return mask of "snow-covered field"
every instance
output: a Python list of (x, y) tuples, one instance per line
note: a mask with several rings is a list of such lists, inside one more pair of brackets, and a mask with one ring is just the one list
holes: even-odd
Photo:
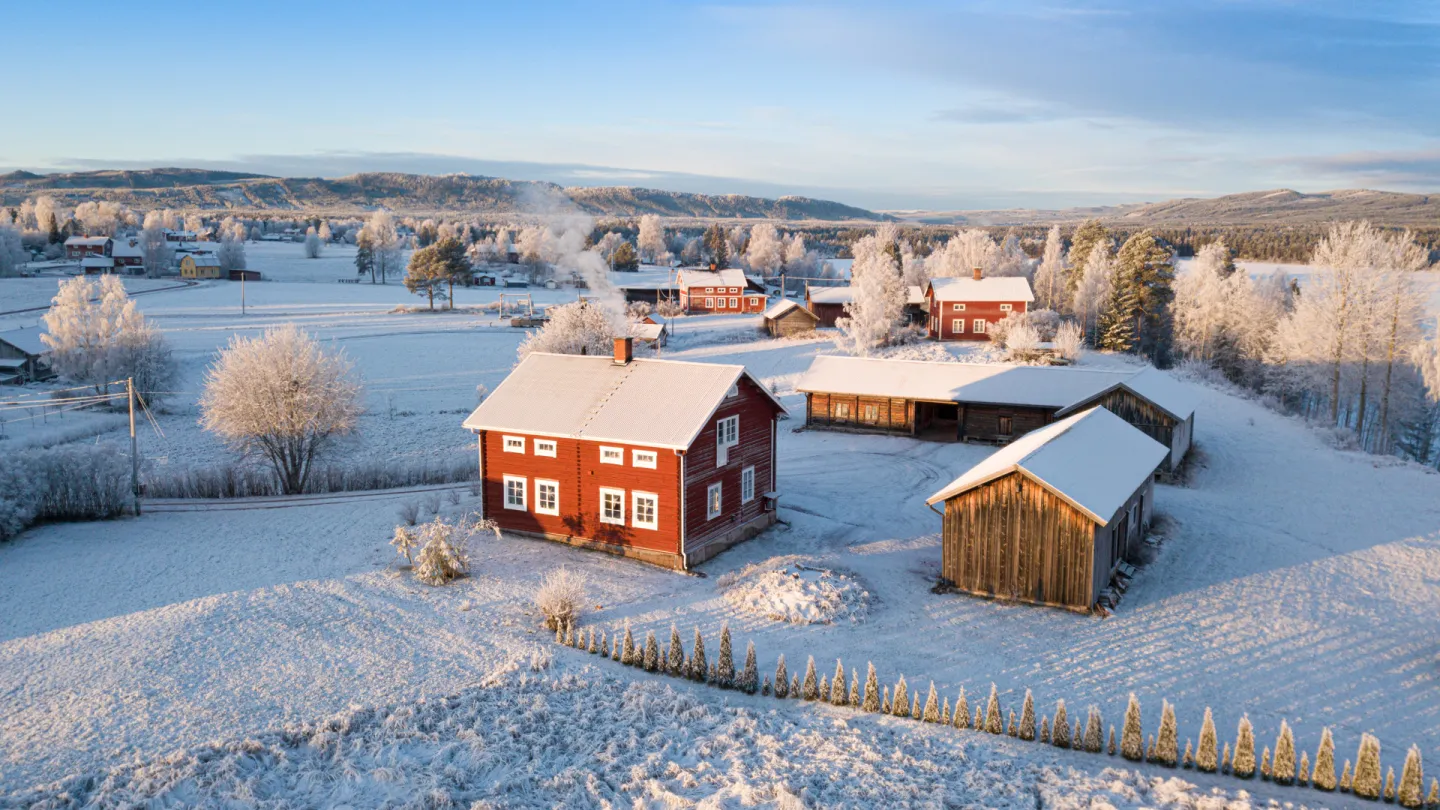
[[(1188, 486), (1156, 487), (1165, 543), (1109, 620), (930, 592), (940, 561), (939, 520), (923, 500), (990, 450), (880, 436), (780, 431), (781, 526), (705, 564), (701, 579), (548, 543), (510, 538), (479, 544), (473, 577), (435, 590), (394, 569), (388, 541), (404, 492), (254, 509), (239, 503), (97, 523), (39, 526), (0, 550), (0, 805), (32, 803), (31, 787), (69, 778), (58, 790), (105, 784), (112, 802), (163, 794), (173, 806), (283, 798), (297, 805), (369, 805), (437, 790), (464, 806), (682, 806), (708, 798), (711, 806), (1239, 806), (1270, 799), (1312, 806), (1344, 806), (1346, 797), (1151, 768), (1106, 771), (1116, 760), (656, 679), (552, 646), (528, 600), (549, 570), (566, 565), (588, 577), (591, 623), (715, 636), (727, 621), (741, 649), (753, 639), (765, 674), (782, 652), (796, 672), (812, 654), (822, 672), (874, 661), (883, 679), (982, 695), (994, 681), (1008, 710), (1031, 688), (1041, 711), (1097, 705), (1117, 725), (1129, 691), (1141, 697), (1151, 731), (1163, 697), (1176, 704), (1183, 738), (1194, 738), (1207, 704), (1226, 737), (1246, 713), (1266, 746), (1286, 718), (1312, 754), (1322, 726), (1332, 727), (1343, 760), (1366, 729), (1377, 733), (1393, 766), (1411, 741), (1440, 764), (1440, 693), (1433, 619), (1440, 610), (1440, 476), (1409, 464), (1333, 449), (1306, 426), (1220, 391), (1196, 387), (1199, 464)], [(142, 451), (156, 463), (196, 463), (227, 455), (195, 426), (194, 401), (205, 365), (231, 335), (291, 321), (346, 349), (366, 378), (370, 411), (347, 455), (376, 458), (474, 453), (460, 422), (481, 383), (493, 388), (512, 365), (521, 332), (474, 315), (392, 313), (418, 301), (400, 286), (269, 282), (247, 285), (247, 314), (240, 315), (237, 286), (222, 281), (137, 298), (174, 346), (184, 371), (159, 426), (142, 434)], [(748, 317), (683, 318), (665, 357), (745, 364), (803, 415), (793, 382), (829, 340), (763, 340)], [(835, 595), (810, 581), (756, 592), (756, 575), (794, 565), (841, 572), (864, 591), (863, 616), (811, 623), (775, 620), (764, 599), (800, 616), (833, 611)], [(495, 290), (460, 290), (460, 306), (495, 300)], [(459, 514), (474, 501), (464, 489), (442, 512)], [(567, 300), (573, 293), (536, 291), (537, 300)]]

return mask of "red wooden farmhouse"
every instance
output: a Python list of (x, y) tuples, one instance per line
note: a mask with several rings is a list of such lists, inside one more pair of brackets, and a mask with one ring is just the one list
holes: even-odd
[(616, 338), (613, 357), (533, 353), (524, 359), (462, 424), (478, 436), (483, 511), (506, 532), (538, 536), (579, 546), (599, 549), (685, 570), (756, 534), (774, 523), (776, 420), (784, 408), (743, 366), (633, 358), (631, 338)]
[(748, 290), (748, 282), (742, 270), (732, 268), (719, 270), (686, 269), (679, 271), (677, 279), (681, 305), (687, 312), (746, 313), (762, 313), (766, 307), (766, 298), (764, 294)]
[(928, 337), (938, 340), (989, 340), (988, 331), (989, 325), (1006, 317), (1012, 312), (1026, 312), (1034, 298), (1028, 280), (1022, 277), (984, 277), (981, 268), (974, 268), (972, 278), (939, 278), (931, 280), (926, 286), (925, 294), (929, 317)]

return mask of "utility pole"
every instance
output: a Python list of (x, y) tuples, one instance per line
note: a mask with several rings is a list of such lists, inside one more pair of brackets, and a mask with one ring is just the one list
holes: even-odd
[(245, 283), (245, 271), (241, 269), (242, 316), (244, 316), (246, 312)]
[(135, 406), (136, 402), (136, 395), (134, 390), (133, 377), (129, 377), (126, 382), (129, 411), (129, 431), (131, 448), (132, 466), (131, 484), (135, 515), (139, 516), (141, 512), (140, 499), (140, 491), (138, 475), (138, 461)]

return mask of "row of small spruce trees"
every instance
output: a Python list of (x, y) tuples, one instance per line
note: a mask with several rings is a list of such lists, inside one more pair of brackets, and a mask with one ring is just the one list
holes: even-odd
[(1076, 719), (1072, 731), (1063, 699), (1057, 701), (1054, 717), (1041, 716), (1037, 733), (1033, 697), (1027, 688), (1018, 719), (1012, 708), (1006, 721), (993, 682), (985, 706), (977, 705), (972, 716), (963, 686), (952, 710), (948, 696), (941, 700), (932, 681), (922, 706), (918, 690), (912, 694), (902, 674), (893, 688), (879, 686), (874, 664), (868, 664), (863, 688), (857, 670), (851, 667), (848, 690), (843, 664), (837, 659), (834, 676), (817, 675), (813, 656), (808, 659), (804, 677), (788, 673), (784, 656), (779, 657), (773, 682), (769, 676), (759, 678), (753, 641), (747, 644), (743, 667), (736, 671), (728, 625), (722, 625), (717, 659), (710, 663), (698, 626), (688, 655), (675, 625), (662, 651), (654, 631), (647, 631), (643, 645), (636, 644), (628, 621), (621, 636), (567, 624), (557, 630), (556, 642), (654, 673), (679, 677), (721, 688), (785, 699), (800, 699), (984, 732), (1093, 753), (1119, 754), (1127, 760), (1236, 776), (1242, 779), (1260, 778), (1282, 785), (1310, 786), (1319, 790), (1348, 792), (1360, 798), (1398, 803), (1403, 807), (1440, 810), (1440, 782), (1432, 778), (1428, 794), (1423, 796), (1422, 758), (1418, 746), (1410, 746), (1397, 784), (1393, 766), (1381, 775), (1380, 742), (1372, 735), (1363, 733), (1353, 770), (1347, 758), (1337, 781), (1331, 731), (1324, 728), (1312, 767), (1308, 752), (1300, 752), (1297, 767), (1294, 734), (1283, 719), (1274, 749), (1264, 747), (1257, 767), (1253, 728), (1247, 716), (1239, 720), (1234, 747), (1227, 741), (1217, 756), (1218, 739), (1210, 708), (1205, 710), (1197, 749), (1188, 738), (1180, 755), (1174, 706), (1163, 700), (1158, 733), (1144, 736), (1139, 700), (1131, 693), (1118, 746), (1115, 727), (1109, 726), (1108, 743), (1102, 736), (1104, 725), (1099, 708), (1089, 707), (1085, 720)]

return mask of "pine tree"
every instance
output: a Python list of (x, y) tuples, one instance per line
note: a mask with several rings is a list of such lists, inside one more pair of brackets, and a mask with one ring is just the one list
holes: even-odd
[(883, 688), (883, 698), (880, 711), (884, 714), (892, 714), (892, 709), (888, 686)]
[(1382, 790), (1380, 754), (1380, 745), (1376, 738), (1368, 734), (1363, 734), (1357, 757), (1351, 789), (1354, 794), (1363, 798), (1372, 799), (1379, 798)]
[(828, 676), (822, 675), (819, 682), (816, 699), (828, 703), (830, 699), (831, 690), (830, 681)]
[(842, 706), (846, 705), (847, 699), (847, 695), (845, 687), (845, 675), (843, 665), (838, 658), (834, 675), (831, 680), (829, 699), (832, 705), (838, 706)]
[(1220, 772), (1228, 775), (1231, 771), (1231, 752), (1229, 742), (1225, 742), (1223, 749), (1223, 753)]
[(1115, 756), (1118, 750), (1116, 740), (1115, 728), (1112, 724), (1109, 728), (1108, 745), (1107, 750), (1108, 756)]
[(619, 640), (616, 639), (611, 650), (611, 655), (612, 661), (619, 662), (621, 657), (621, 644)]
[(860, 684), (859, 686), (858, 672), (852, 668), (851, 673), (851, 682), (849, 690), (847, 703), (849, 707), (857, 709), (861, 707)]
[(1070, 734), (1064, 699), (1059, 699), (1057, 703), (1053, 727), (1053, 745), (1062, 748), (1070, 748)]
[(1392, 767), (1388, 767), (1386, 773), (1383, 797), (1387, 803), (1394, 803), (1396, 798), (1396, 794), (1395, 775)]
[(591, 654), (596, 654), (598, 651), (596, 635), (596, 632), (593, 626), (588, 630), (588, 636), (587, 651)]
[(716, 666), (713, 662), (708, 665), (708, 669), (705, 682), (709, 685), (715, 686), (718, 685), (717, 676), (717, 670)]
[(912, 694), (912, 701), (909, 716), (913, 719), (919, 721), (922, 717), (922, 710), (920, 705), (918, 692)]
[(648, 672), (657, 672), (660, 660), (658, 645), (655, 635), (653, 631), (647, 631), (647, 635), (644, 649), (643, 660), (643, 668)]
[(1193, 750), (1191, 740), (1187, 738), (1182, 760), (1182, 768), (1188, 770), (1193, 769), (1194, 765)]
[(1196, 763), (1197, 769), (1202, 772), (1213, 773), (1217, 771), (1217, 736), (1210, 707), (1206, 707), (1199, 739), (1199, 745)]
[(1311, 778), (1312, 784), (1316, 789), (1329, 792), (1336, 790), (1337, 784), (1334, 761), (1334, 747), (1332, 735), (1329, 729), (1325, 727), (1322, 731), (1321, 741), (1319, 745)]
[(774, 694), (776, 698), (781, 699), (788, 697), (789, 676), (786, 669), (785, 658), (782, 653), (778, 659), (776, 671), (774, 678)]
[(1083, 749), (1083, 734), (1081, 720), (1077, 718), (1074, 725), (1073, 734), (1071, 738), (1071, 745), (1073, 749), (1079, 750)]
[(1154, 735), (1148, 735), (1145, 752), (1145, 761), (1153, 763), (1156, 759), (1155, 739)]
[(1308, 786), (1310, 782), (1310, 765), (1308, 752), (1301, 751), (1299, 767), (1296, 779), (1296, 783), (1301, 786)]
[(1091, 753), (1102, 753), (1104, 743), (1103, 734), (1103, 723), (1100, 710), (1093, 706), (1089, 708), (1084, 743), (1084, 750)]
[(891, 701), (894, 716), (905, 716), (909, 710), (909, 698), (907, 692), (906, 683), (903, 675), (901, 675), (898, 680), (893, 692)]
[(705, 652), (703, 638), (698, 628), (696, 626), (692, 646), (690, 673), (691, 679), (697, 682), (705, 682), (709, 669)]
[(953, 718), (948, 698), (947, 696), (942, 699), (941, 715), (940, 722), (948, 724), (952, 722)]
[(862, 706), (864, 711), (873, 713), (881, 709), (879, 698), (878, 680), (873, 663), (868, 663)]
[(719, 686), (723, 689), (731, 689), (734, 684), (735, 672), (732, 654), (730, 633), (728, 629), (728, 623), (722, 625), (720, 637), (720, 647), (717, 665), (717, 674), (716, 679)]
[(1249, 779), (1254, 777), (1256, 768), (1254, 748), (1253, 729), (1248, 717), (1242, 715), (1237, 728), (1237, 737), (1232, 764), (1232, 771), (1238, 778)]
[(791, 677), (789, 689), (789, 697), (796, 700), (800, 699), (802, 695), (801, 690), (800, 683), (798, 675), (792, 675)]
[(761, 692), (762, 696), (771, 696), (771, 684), (769, 676), (764, 676)]
[(1347, 758), (1344, 762), (1339, 784), (1339, 790), (1344, 793), (1348, 793), (1351, 791), (1352, 783), (1351, 763)]
[(802, 697), (808, 701), (815, 701), (819, 696), (818, 683), (814, 663), (813, 656), (808, 658), (803, 687)]
[(1018, 734), (1020, 739), (1030, 741), (1035, 740), (1035, 722), (1032, 694), (1027, 688), (1023, 702)]
[(1265, 746), (1262, 751), (1260, 770), (1262, 780), (1266, 781), (1270, 781), (1272, 775), (1271, 758), (1269, 746)]
[(965, 693), (964, 687), (962, 686), (954, 709), (953, 722), (954, 727), (961, 729), (967, 729), (971, 727), (970, 715), (970, 711)]
[(1139, 291), (1123, 266), (1117, 263), (1112, 278), (1113, 291), (1109, 303), (1101, 313), (1097, 328), (1099, 332), (1098, 348), (1116, 352), (1130, 352), (1135, 346), (1134, 314), (1140, 305)]
[(682, 677), (685, 675), (685, 651), (677, 627), (672, 622), (672, 629), (667, 658), (667, 669), (670, 674)]
[(1435, 808), (1440, 807), (1440, 779), (1432, 778), (1429, 791), (1426, 798), (1425, 803), (1427, 810), (1435, 810)]
[(1282, 719), (1280, 730), (1276, 740), (1274, 757), (1271, 768), (1273, 782), (1282, 785), (1290, 785), (1294, 783), (1295, 753), (1293, 735), (1288, 723)]
[(998, 700), (997, 686), (992, 682), (992, 688), (987, 702), (985, 731), (997, 735), (1003, 732), (1001, 711)]
[(602, 657), (609, 658), (610, 656), (610, 643), (607, 634), (602, 630), (600, 634), (600, 653)]
[(623, 645), (621, 653), (621, 663), (628, 666), (637, 664), (635, 644), (628, 620), (625, 626), (625, 632), (623, 638)]
[(1129, 697), (1122, 730), (1121, 753), (1128, 761), (1141, 761), (1144, 755), (1143, 744), (1143, 732), (1141, 722), (1141, 711), (1138, 699), (1132, 692)]
[(1416, 746), (1412, 745), (1408, 751), (1402, 771), (1396, 795), (1396, 799), (1402, 807), (1411, 808), (1422, 808), (1423, 775), (1420, 749)]
[(924, 705), (922, 717), (924, 722), (933, 723), (937, 723), (941, 721), (940, 714), (939, 699), (933, 681), (931, 681), (926, 701)]
[(575, 635), (573, 622), (566, 621), (565, 624), (565, 633), (563, 642), (565, 646), (573, 648), (575, 645)]
[(1049, 716), (1042, 716), (1038, 741), (1042, 744), (1051, 744), (1050, 734)]
[(1167, 767), (1174, 768), (1178, 763), (1178, 739), (1175, 714), (1173, 706), (1166, 701), (1162, 701), (1162, 718), (1156, 742), (1156, 755), (1159, 762)]
[(740, 677), (738, 688), (749, 694), (755, 694), (757, 689), (758, 677), (756, 655), (753, 642), (747, 642), (746, 658), (743, 671)]

